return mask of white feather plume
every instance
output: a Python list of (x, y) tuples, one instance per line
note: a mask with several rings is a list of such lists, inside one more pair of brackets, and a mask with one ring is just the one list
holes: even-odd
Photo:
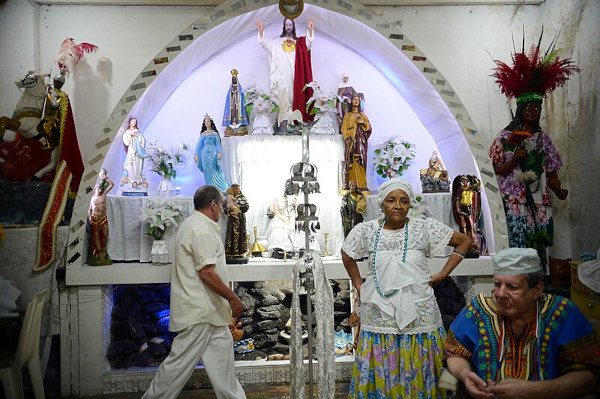
[(68, 75), (74, 68), (79, 61), (84, 57), (85, 53), (95, 52), (98, 48), (96, 45), (84, 42), (79, 44), (75, 43), (73, 38), (68, 38), (63, 41), (56, 61), (60, 69), (65, 71), (65, 75)]

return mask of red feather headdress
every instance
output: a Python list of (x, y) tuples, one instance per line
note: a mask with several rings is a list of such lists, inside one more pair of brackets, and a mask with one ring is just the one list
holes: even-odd
[(68, 38), (63, 41), (56, 61), (60, 70), (64, 71), (67, 76), (79, 61), (84, 57), (85, 53), (95, 52), (99, 47), (90, 43), (85, 43), (76, 44), (73, 38)]
[(509, 98), (517, 98), (517, 104), (533, 101), (541, 103), (544, 96), (561, 86), (569, 79), (570, 75), (580, 70), (570, 58), (564, 59), (559, 59), (558, 54), (559, 50), (553, 49), (556, 37), (542, 58), (540, 47), (542, 36), (537, 45), (532, 45), (527, 55), (524, 51), (524, 42), (522, 52), (515, 52), (512, 56), (513, 65), (511, 66), (498, 60), (494, 60), (497, 66), (492, 76), (496, 78), (496, 83), (500, 86), (501, 92)]

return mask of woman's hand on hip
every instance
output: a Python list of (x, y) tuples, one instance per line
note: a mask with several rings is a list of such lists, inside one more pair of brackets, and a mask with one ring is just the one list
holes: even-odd
[(438, 272), (438, 273), (433, 274), (429, 283), (430, 287), (434, 287), (443, 281), (448, 277), (444, 275), (443, 274)]

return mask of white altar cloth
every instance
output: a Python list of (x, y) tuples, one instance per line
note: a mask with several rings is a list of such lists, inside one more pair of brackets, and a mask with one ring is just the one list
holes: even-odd
[[(150, 201), (168, 201), (181, 209), (185, 219), (194, 211), (192, 198), (182, 197), (125, 197), (108, 195), (107, 200), (107, 214), (109, 229), (108, 253), (113, 262), (120, 261), (131, 261), (150, 262), (150, 254), (153, 242), (153, 238), (147, 234), (147, 223), (143, 223), (140, 219), (141, 208)], [(169, 226), (164, 237), (172, 261), (174, 254), (176, 233), (177, 229), (173, 226)]]
[[(147, 234), (147, 224), (140, 221), (140, 210), (149, 201), (169, 201), (183, 210), (184, 219), (194, 211), (192, 198), (179, 196), (171, 197), (133, 197), (107, 196), (107, 214), (109, 226), (109, 235), (108, 252), (110, 257), (114, 262), (129, 261), (150, 262), (150, 255), (153, 239)], [(322, 234), (326, 232), (331, 234), (328, 241), (328, 248), (330, 252), (338, 253), (341, 242), (336, 236), (341, 233), (341, 223), (338, 216), (342, 197), (338, 196), (328, 204), (321, 204), (321, 211), (326, 206), (330, 217), (320, 218), (321, 224), (321, 229), (317, 237), (320, 246), (324, 250), (324, 240)], [(457, 230), (458, 227), (452, 216), (451, 194), (447, 193), (420, 194), (431, 209), (432, 217)], [(367, 210), (365, 214), (365, 221), (380, 218), (382, 214), (376, 203), (376, 195), (369, 195), (367, 199)], [(253, 234), (252, 227), (268, 225), (266, 214), (254, 214), (252, 218), (247, 219), (247, 234)], [(170, 226), (167, 230), (164, 238), (172, 261), (175, 251), (175, 241), (177, 228)], [(220, 221), (222, 239), (224, 239), (226, 230), (226, 219), (224, 215)], [(262, 235), (259, 227), (259, 236)], [(251, 209), (254, 204), (250, 203)]]

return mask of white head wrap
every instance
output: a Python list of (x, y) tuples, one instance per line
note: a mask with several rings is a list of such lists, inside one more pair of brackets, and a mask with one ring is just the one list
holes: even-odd
[(405, 192), (408, 196), (410, 200), (411, 204), (415, 201), (414, 194), (412, 187), (408, 181), (401, 179), (397, 178), (393, 178), (383, 183), (379, 188), (377, 194), (377, 203), (380, 208), (382, 208), (383, 202), (388, 195), (393, 191), (399, 189)]
[(511, 275), (516, 275), (525, 274), (542, 271), (540, 259), (535, 249), (529, 248), (509, 248), (500, 251), (493, 256), (494, 274)]

